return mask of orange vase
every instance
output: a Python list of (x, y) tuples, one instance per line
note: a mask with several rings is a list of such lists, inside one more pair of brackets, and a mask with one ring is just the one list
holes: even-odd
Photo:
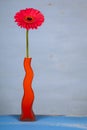
[(34, 98), (34, 93), (32, 87), (32, 82), (34, 74), (31, 66), (31, 62), (32, 58), (24, 58), (24, 62), (25, 76), (23, 83), (24, 93), (21, 105), (22, 113), (20, 119), (22, 121), (34, 121), (35, 120), (35, 116), (33, 110), (32, 110)]

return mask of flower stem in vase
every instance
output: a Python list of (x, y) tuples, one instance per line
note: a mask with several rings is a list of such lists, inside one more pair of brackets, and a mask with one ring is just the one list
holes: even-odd
[(26, 56), (28, 59), (29, 55), (29, 44), (28, 35), (29, 31), (27, 29), (26, 31)]

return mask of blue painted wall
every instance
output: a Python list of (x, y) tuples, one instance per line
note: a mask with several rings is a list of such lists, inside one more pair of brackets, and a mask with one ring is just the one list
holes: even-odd
[(14, 22), (14, 18), (15, 13), (21, 9), (25, 9), (27, 7), (32, 7), (40, 10), (45, 16), (45, 21), (43, 25), (37, 30), (31, 30), (29, 38), (30, 42), (30, 52), (32, 59), (32, 66), (35, 74), (33, 82), (33, 88), (35, 93), (34, 110), (35, 114), (44, 114), (67, 115), (87, 115), (87, 0), (42, 0), (44, 1), (38, 0), (39, 1), (33, 0), (32, 1), (26, 0), (13, 0), (15, 1), (9, 0), (0, 0), (0, 114), (21, 114), (21, 101), (23, 93), (22, 83), (24, 77), (23, 60), (25, 56), (25, 30), (18, 27)]

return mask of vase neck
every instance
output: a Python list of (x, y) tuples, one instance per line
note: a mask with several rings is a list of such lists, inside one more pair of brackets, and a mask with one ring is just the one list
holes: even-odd
[(27, 57), (29, 58), (25, 57), (24, 59), (24, 63), (27, 64), (31, 64), (31, 62), (32, 58)]

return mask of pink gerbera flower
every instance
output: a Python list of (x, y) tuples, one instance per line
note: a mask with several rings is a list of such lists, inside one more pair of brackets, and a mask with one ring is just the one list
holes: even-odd
[(28, 37), (28, 33), (30, 29), (37, 29), (39, 25), (40, 27), (44, 21), (44, 16), (39, 10), (32, 8), (27, 8), (22, 10), (21, 10), (15, 14), (14, 18), (16, 23), (18, 23), (16, 24), (22, 28), (25, 28), (26, 30), (26, 57), (29, 57), (29, 44)]
[(26, 30), (33, 29), (37, 29), (39, 25), (40, 27), (41, 25), (44, 21), (44, 17), (42, 13), (38, 10), (31, 8), (27, 8), (23, 10), (20, 10), (19, 13), (18, 11), (14, 17), (16, 23), (17, 21), (17, 25), (21, 27), (21, 28), (25, 28)]

